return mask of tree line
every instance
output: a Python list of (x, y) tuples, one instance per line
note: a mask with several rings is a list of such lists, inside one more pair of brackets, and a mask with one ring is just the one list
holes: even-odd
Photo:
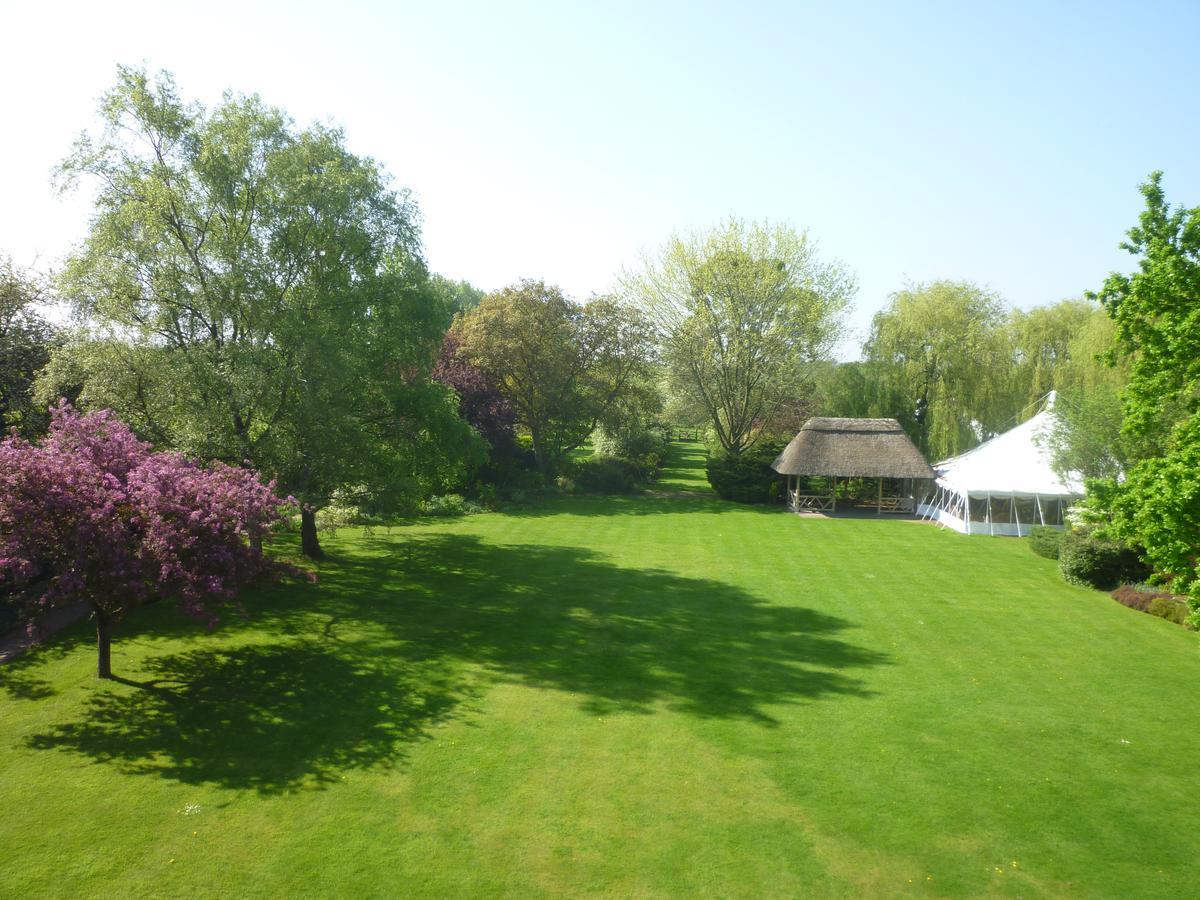
[[(1183, 503), (1167, 530), (1175, 536), (1200, 520), (1188, 473), (1196, 451), (1197, 213), (1167, 206), (1156, 174), (1145, 188), (1148, 209), (1126, 245), (1143, 267), (1134, 277), (1112, 276), (1099, 293), (1030, 310), (1011, 310), (994, 291), (968, 282), (940, 281), (906, 286), (874, 317), (859, 362), (832, 359), (858, 286), (845, 264), (824, 258), (812, 237), (787, 225), (728, 220), (708, 231), (675, 235), (603, 295), (578, 303), (555, 286), (531, 278), (490, 293), (430, 272), (423, 257), (416, 205), (376, 160), (350, 152), (343, 131), (315, 124), (302, 128), (258, 97), (229, 94), (211, 111), (181, 98), (170, 75), (123, 67), (101, 103), (101, 129), (82, 135), (57, 171), (64, 190), (84, 181), (96, 192), (89, 232), (48, 285), (6, 263), (0, 269), (0, 418), (30, 439), (45, 432), (60, 398), (84, 410), (107, 410), (153, 447), (228, 466), (249, 466), (296, 499), (303, 552), (319, 557), (318, 512), (332, 502), (388, 516), (431, 494), (457, 490), (489, 501), (503, 491), (541, 490), (582, 475), (576, 452), (591, 441), (639, 477), (653, 477), (669, 425), (703, 428), (713, 453), (736, 458), (792, 434), (809, 415), (894, 416), (934, 461), (960, 452), (1032, 414), (1051, 389), (1058, 392), (1061, 427), (1053, 440), (1059, 465), (1095, 479), (1094, 501), (1184, 589), (1194, 583), (1196, 538), (1172, 545), (1156, 523), (1162, 502)], [(36, 310), (52, 297), (71, 305), (77, 326), (53, 329)]]

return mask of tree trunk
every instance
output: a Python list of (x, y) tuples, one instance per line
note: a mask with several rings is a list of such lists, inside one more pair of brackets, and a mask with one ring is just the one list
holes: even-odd
[(95, 608), (97, 643), (97, 677), (103, 679), (112, 679), (111, 660), (111, 618), (104, 612)]
[(319, 542), (315, 519), (316, 509), (308, 504), (303, 504), (301, 510), (301, 546), (303, 554), (313, 559), (319, 559), (323, 557), (323, 552)]
[(545, 451), (541, 441), (539, 435), (531, 430), (531, 440), (537, 468), (544, 482), (549, 482), (550, 471), (548, 461), (545, 455)]
[(249, 544), (254, 552), (261, 555), (263, 550), (262, 537), (261, 533), (255, 531), (249, 535)]

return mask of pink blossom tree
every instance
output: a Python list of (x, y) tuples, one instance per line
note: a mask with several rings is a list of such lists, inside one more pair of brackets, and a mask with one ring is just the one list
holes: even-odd
[(212, 626), (216, 621), (215, 609), (233, 598), (238, 588), (272, 568), (261, 549), (263, 535), (284, 517), (287, 502), (251, 470), (217, 463), (204, 467), (178, 453), (154, 452), (108, 410), (80, 414), (64, 400), (53, 410), (49, 433), (36, 446), (13, 434), (0, 443), (0, 587), (29, 591), (40, 609), (81, 600), (90, 604), (96, 623), (99, 678), (111, 678), (111, 636), (113, 626), (131, 610), (154, 598), (175, 597), (186, 613)]

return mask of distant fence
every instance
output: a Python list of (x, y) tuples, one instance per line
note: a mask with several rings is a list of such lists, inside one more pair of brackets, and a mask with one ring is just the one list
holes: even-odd
[(674, 441), (700, 441), (702, 429), (693, 427), (689, 428), (676, 427), (672, 426), (671, 431), (671, 439)]

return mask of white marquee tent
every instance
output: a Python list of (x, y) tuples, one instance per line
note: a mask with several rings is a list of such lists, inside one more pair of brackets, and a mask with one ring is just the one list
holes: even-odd
[(1063, 525), (1065, 509), (1084, 495), (1081, 480), (1076, 477), (1061, 478), (1053, 471), (1048, 437), (1054, 425), (1052, 392), (1042, 410), (1027, 421), (964, 453), (933, 465), (938, 476), (932, 491), (918, 507), (919, 514), (963, 533), (987, 533), (997, 535), (1027, 535), (1033, 525)]

